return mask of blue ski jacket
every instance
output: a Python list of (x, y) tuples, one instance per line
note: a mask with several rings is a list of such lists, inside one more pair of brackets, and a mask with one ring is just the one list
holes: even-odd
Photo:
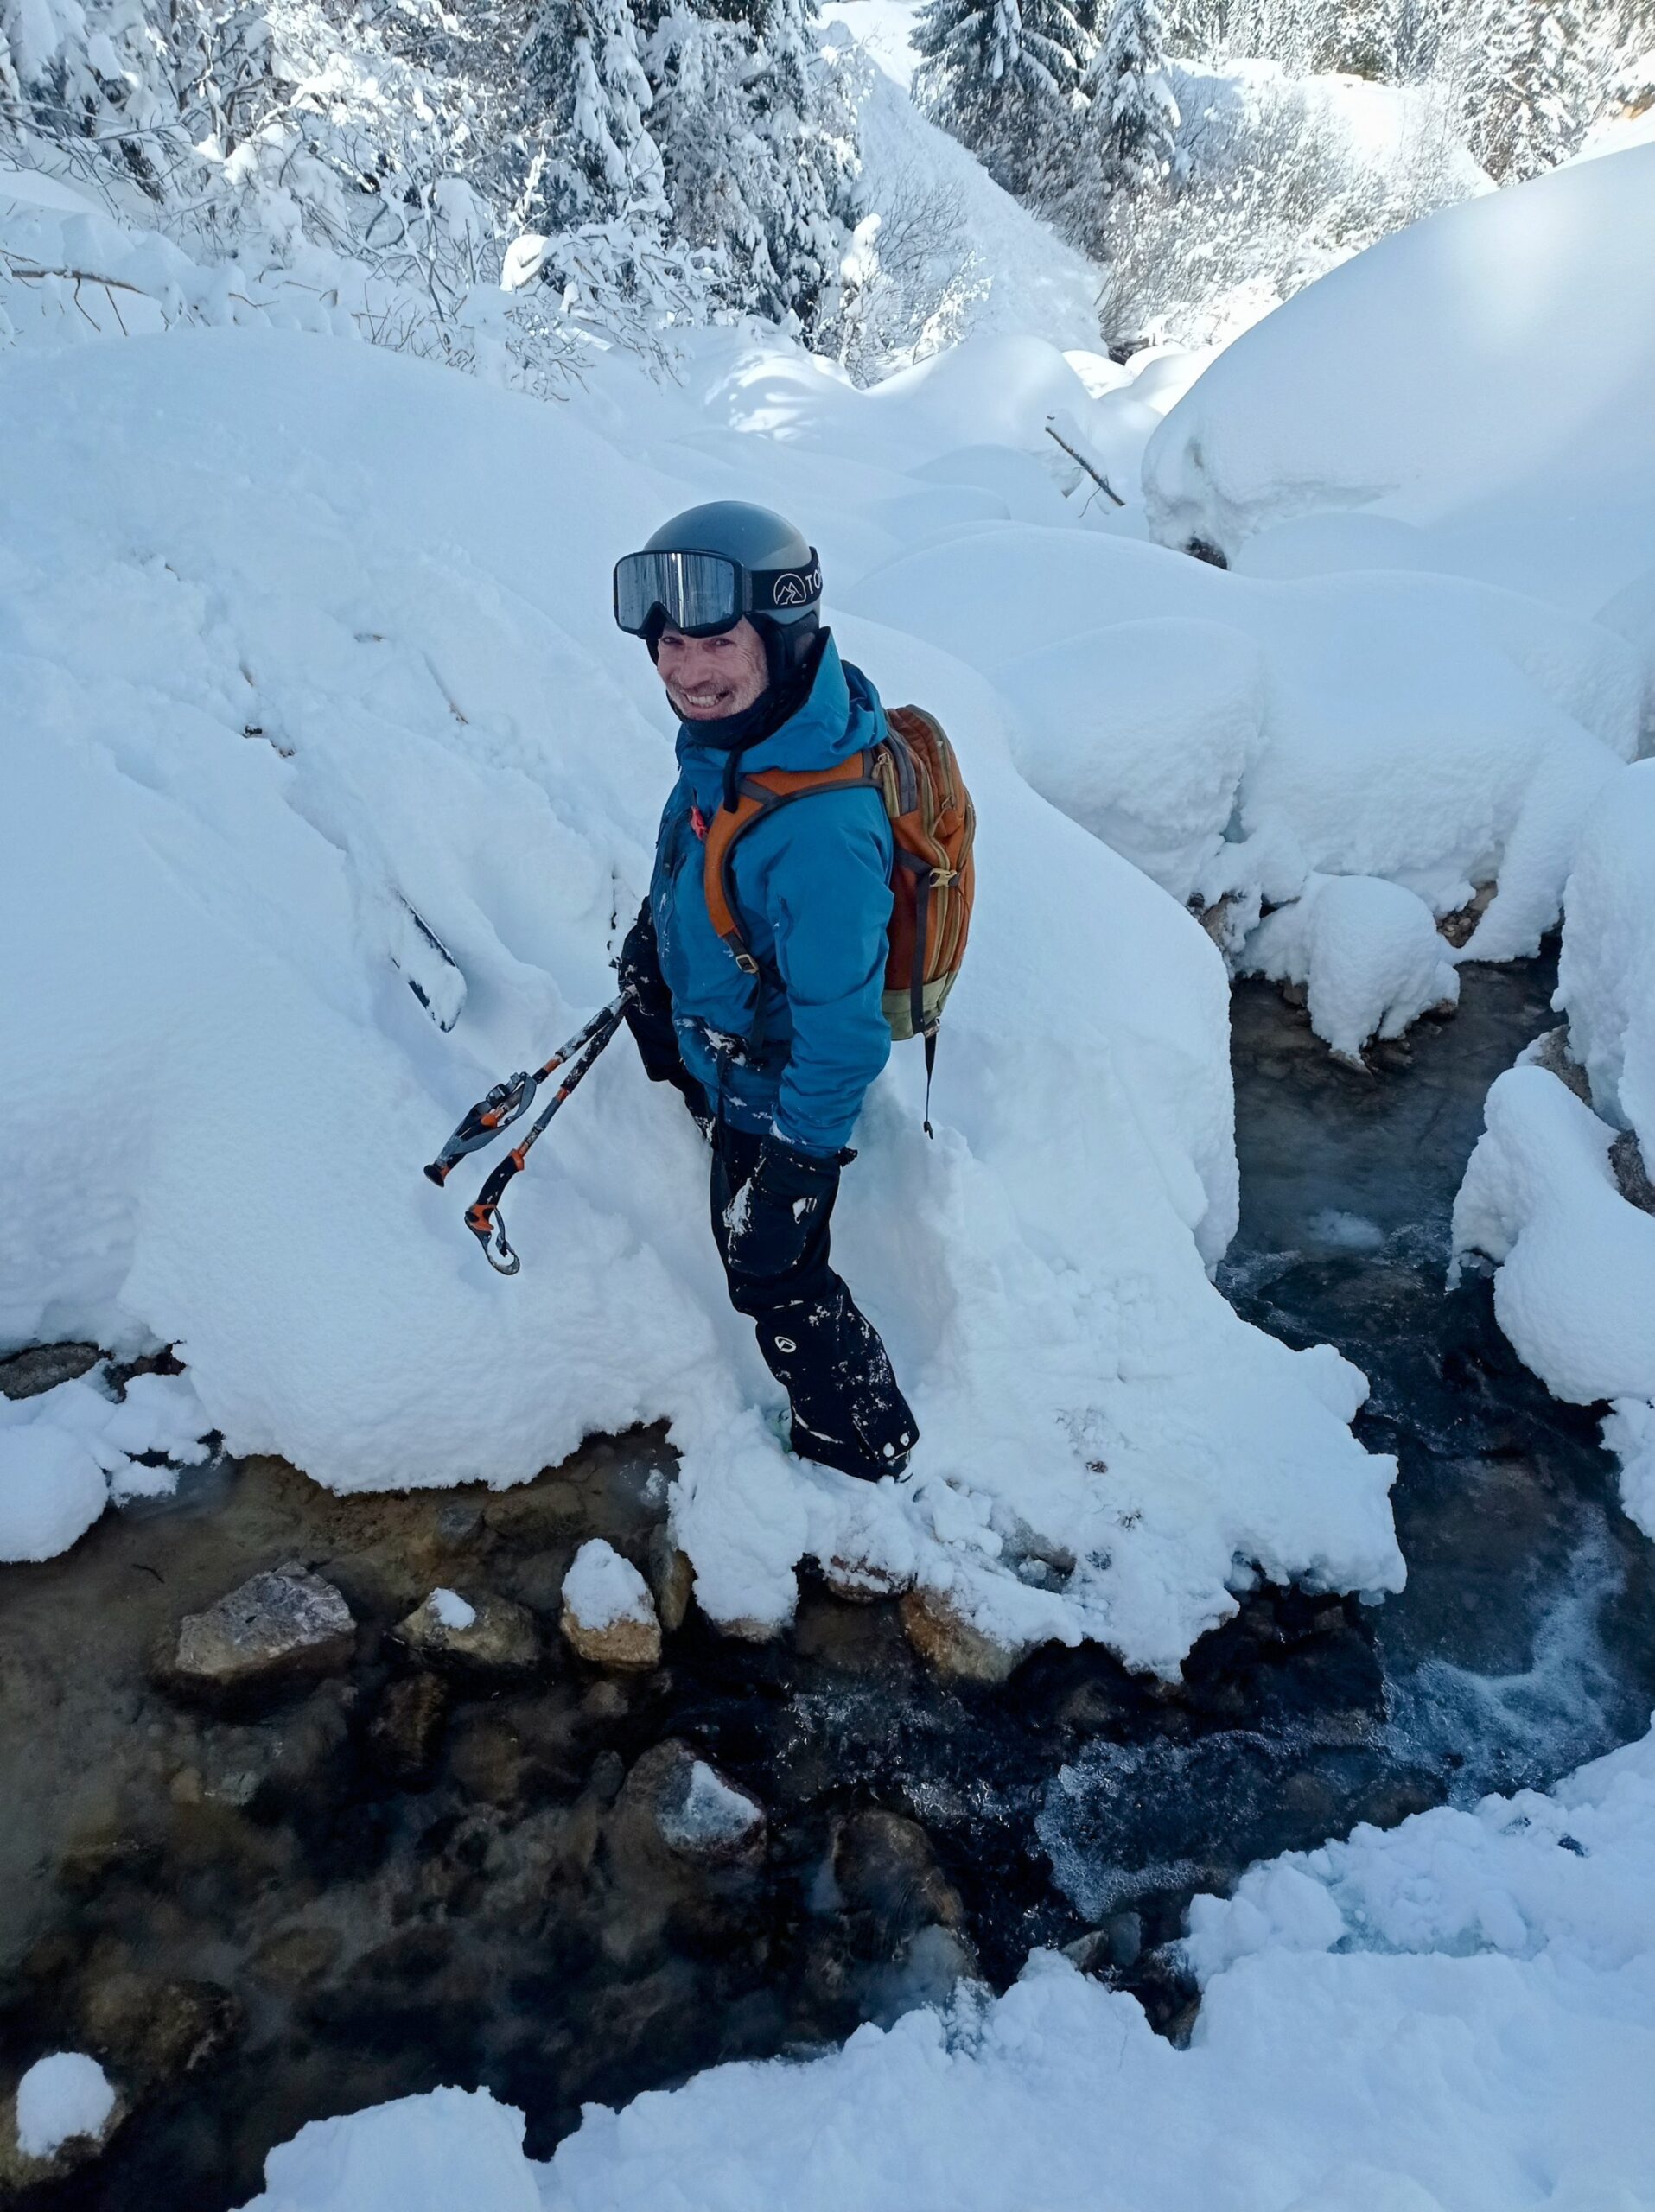
[[(705, 906), (703, 842), (695, 817), (710, 821), (722, 800), (727, 754), (682, 722), (676, 747), (680, 773), (662, 816), (649, 895), (662, 975), (672, 1001), (674, 1027), (684, 1063), (731, 1123), (822, 1156), (847, 1144), (866, 1090), (886, 1061), (892, 1037), (882, 1006), (891, 898), (892, 835), (882, 801), (873, 787), (828, 791), (781, 809), (746, 830), (729, 853), (729, 880), (738, 921), (760, 972), (746, 974), (715, 932)], [(807, 699), (780, 728), (742, 754), (741, 772), (825, 768), (882, 739), (886, 723), (876, 692), (859, 670), (842, 661), (829, 635)]]

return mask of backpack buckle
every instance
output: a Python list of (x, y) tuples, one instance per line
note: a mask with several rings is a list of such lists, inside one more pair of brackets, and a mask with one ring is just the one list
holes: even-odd
[(734, 955), (738, 968), (745, 974), (756, 976), (759, 972), (759, 962), (750, 952), (743, 950), (735, 951)]
[(957, 880), (957, 871), (945, 866), (932, 868), (930, 878), (931, 887), (934, 888), (946, 887)]

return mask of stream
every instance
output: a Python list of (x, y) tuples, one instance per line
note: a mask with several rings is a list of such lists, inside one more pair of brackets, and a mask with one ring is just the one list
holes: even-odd
[[(809, 1581), (791, 1635), (761, 1646), (717, 1637), (692, 1610), (652, 1673), (600, 1675), (549, 1635), (540, 1675), (519, 1685), (427, 1682), (388, 1631), (436, 1584), (512, 1598), (554, 1627), (561, 1580), (580, 1541), (598, 1534), (641, 1563), (664, 1514), (672, 1455), (658, 1431), (599, 1440), (522, 1489), (338, 1498), (277, 1459), (222, 1460), (184, 1474), (175, 1497), (111, 1513), (60, 1560), (0, 1572), (0, 2081), (56, 2048), (97, 2052), (131, 2107), (103, 2156), (27, 2201), (78, 2212), (224, 2212), (258, 2191), (264, 2153), (309, 2120), (449, 2082), (487, 2085), (527, 2112), (530, 2154), (544, 2158), (592, 2099), (613, 2104), (723, 2058), (805, 2052), (946, 1991), (964, 1971), (1003, 1986), (1041, 1943), (1138, 1994), (1165, 2033), (1187, 2034), (1195, 1996), (1170, 1949), (1194, 1891), (1227, 1887), (1252, 1859), (1487, 1790), (1542, 1783), (1644, 1729), (1655, 1694), (1652, 1554), (1620, 1512), (1592, 1413), (1552, 1402), (1498, 1333), (1486, 1275), (1443, 1294), (1449, 1211), (1492, 1080), (1551, 1019), (1548, 961), (1465, 969), (1462, 1011), (1379, 1052), (1375, 1076), (1340, 1066), (1269, 987), (1244, 983), (1232, 998), (1242, 1226), (1219, 1281), (1243, 1314), (1294, 1344), (1332, 1341), (1372, 1379), (1359, 1436), (1401, 1462), (1395, 1505), (1410, 1582), (1383, 1606), (1261, 1587), (1190, 1656), (1181, 1692), (1145, 1686), (1096, 1649), (1037, 1652), (1002, 1691), (942, 1686), (913, 1654), (890, 1601), (854, 1605)], [(191, 1707), (156, 1682), (150, 1656), (182, 1615), (287, 1560), (311, 1566), (342, 1591), (360, 1626), (350, 1665), (264, 1707)], [(765, 1847), (728, 1865), (674, 1862), (652, 1847), (629, 1772), (665, 1738), (683, 1740), (766, 1808)]]

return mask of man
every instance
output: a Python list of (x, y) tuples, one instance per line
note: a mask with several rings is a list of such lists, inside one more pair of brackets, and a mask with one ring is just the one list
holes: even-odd
[(892, 1034), (881, 1005), (891, 909), (891, 826), (876, 789), (857, 784), (775, 809), (730, 848), (729, 879), (746, 959), (716, 934), (705, 900), (703, 841), (717, 809), (736, 807), (743, 774), (828, 768), (880, 741), (886, 725), (877, 694), (819, 624), (821, 576), (815, 550), (781, 516), (740, 502), (715, 502), (678, 515), (614, 571), (617, 623), (646, 642), (678, 721), (678, 777), (662, 817), (649, 895), (621, 950), (621, 976), (633, 992), (627, 1014), (648, 1075), (676, 1085), (712, 1141), (711, 1221), (734, 1307), (754, 1319), (760, 1351), (790, 1398), (792, 1446), (799, 1455), (868, 1479), (902, 1473), (919, 1433), (880, 1338), (829, 1263), (830, 1218), (863, 1097), (888, 1056)]

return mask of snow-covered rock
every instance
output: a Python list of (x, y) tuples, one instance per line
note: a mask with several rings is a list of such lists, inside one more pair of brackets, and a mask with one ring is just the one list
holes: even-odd
[(1221, 353), (1168, 418), (1144, 456), (1144, 486), (1154, 530), (1166, 543), (1204, 538), (1253, 573), (1323, 577), (1334, 569), (1449, 569), (1537, 590), (1588, 613), (1655, 562), (1655, 414), (1645, 400), (1655, 361), (1655, 262), (1641, 247), (1655, 226), (1655, 145), (1573, 166), (1441, 212), (1371, 246), (1278, 308)]
[(672, 1859), (703, 1871), (747, 1865), (762, 1854), (767, 1824), (763, 1807), (683, 1743), (672, 1738), (645, 1751), (627, 1775), (616, 1808), (621, 1829), (646, 1848), (664, 1849)]
[(436, 1589), (394, 1629), (395, 1637), (422, 1661), (454, 1673), (500, 1681), (533, 1675), (542, 1659), (541, 1638), (535, 1617), (526, 1607), (495, 1593), (478, 1593), (474, 1602), (451, 1590)]
[(662, 1649), (661, 1626), (649, 1586), (641, 1573), (603, 1539), (592, 1539), (581, 1546), (562, 1586), (561, 1631), (578, 1655), (590, 1663), (630, 1671), (646, 1670), (659, 1664)]
[(1269, 915), (1249, 937), (1238, 963), (1239, 972), (1305, 986), (1312, 1027), (1339, 1058), (1359, 1066), (1370, 1039), (1397, 1038), (1425, 1011), (1450, 1007), (1459, 1001), (1460, 978), (1429, 909), (1407, 887), (1373, 877), (1311, 875), (1299, 900)]
[[(176, 1465), (199, 1463), (208, 1456), (202, 1433), (209, 1427), (188, 1376), (148, 1374), (134, 1377), (118, 1400), (99, 1369), (16, 1397), (0, 1395), (0, 1560), (41, 1560), (67, 1550), (99, 1519), (110, 1502), (169, 1492), (177, 1482)], [(169, 1465), (142, 1465), (141, 1454), (166, 1452)]]
[(96, 2060), (80, 2052), (60, 2051), (39, 2058), (25, 2070), (13, 2091), (0, 2100), (0, 2188), (7, 2196), (57, 2181), (98, 2155), (126, 2115), (126, 2106)]

